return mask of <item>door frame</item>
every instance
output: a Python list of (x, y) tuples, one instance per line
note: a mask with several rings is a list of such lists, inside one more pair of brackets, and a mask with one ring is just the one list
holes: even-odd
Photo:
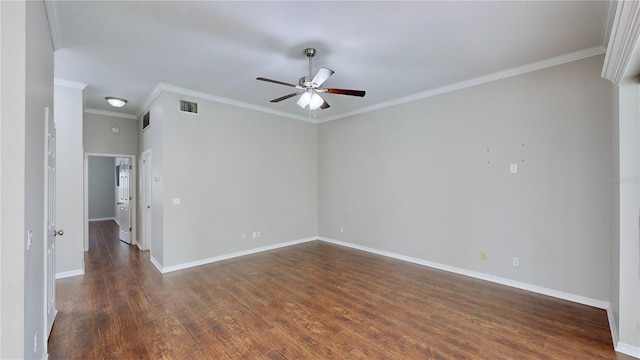
[[(151, 227), (152, 209), (151, 207), (147, 208), (147, 205), (151, 206), (152, 192), (152, 153), (150, 148), (140, 154), (140, 163), (139, 167), (140, 173), (139, 181), (140, 199), (140, 210), (141, 220), (140, 237), (141, 241), (137, 245), (143, 250), (151, 250)], [(146, 165), (142, 163), (146, 161)]]
[[(88, 181), (89, 171), (88, 166), (89, 156), (107, 157), (114, 158), (129, 158), (131, 167), (131, 183), (134, 184), (131, 194), (132, 198), (130, 205), (131, 209), (137, 209), (137, 186), (135, 186), (137, 176), (136, 155), (124, 154), (102, 153), (90, 153), (84, 152), (84, 183), (83, 187), (84, 193), (84, 239), (83, 243), (85, 253), (89, 250), (89, 230), (88, 201)], [(133, 230), (131, 233), (131, 244), (135, 245), (138, 243), (136, 234), (137, 230), (136, 216), (137, 211), (133, 210), (131, 213), (131, 226)]]

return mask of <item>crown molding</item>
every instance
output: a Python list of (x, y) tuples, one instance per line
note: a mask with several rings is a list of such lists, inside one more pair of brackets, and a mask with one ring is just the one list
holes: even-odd
[(602, 43), (605, 48), (607, 48), (610, 40), (612, 26), (614, 21), (616, 10), (616, 1), (609, 1), (607, 7), (607, 14), (605, 26), (603, 34)]
[(617, 85), (619, 85), (623, 77), (640, 34), (640, 2), (636, 1), (618, 1), (616, 7), (615, 14), (608, 43), (602, 74), (601, 76)]
[(144, 101), (141, 108), (140, 109), (135, 116), (139, 117), (143, 116), (144, 112), (145, 114), (149, 109), (151, 105), (164, 89), (163, 87), (163, 83), (159, 83), (147, 96)]
[(426, 91), (361, 108), (324, 118), (314, 119), (247, 103), (177, 86), (164, 83), (159, 83), (156, 87), (147, 97), (137, 115), (138, 117), (148, 110), (152, 103), (163, 91), (167, 91), (184, 95), (213, 101), (243, 108), (318, 124), (369, 112), (418, 100), (441, 94), (475, 86), (519, 75), (600, 55), (605, 54), (606, 49), (603, 45), (593, 47), (558, 56), (521, 66), (493, 73), (468, 80), (432, 89)]
[(129, 114), (103, 110), (91, 108), (86, 108), (85, 110), (84, 108), (84, 113), (99, 115), (129, 119), (135, 120), (137, 119), (136, 115)]
[(203, 99), (225, 104), (247, 109), (280, 116), (314, 123), (316, 122), (302, 116), (292, 114), (285, 112), (272, 109), (218, 96), (194, 90), (168, 84), (164, 83), (159, 83), (157, 87), (146, 98), (141, 109), (138, 113), (138, 117), (147, 110), (158, 96), (164, 91), (171, 92), (187, 96)]
[(55, 51), (61, 48), (62, 44), (58, 23), (56, 4), (54, 0), (46, 0), (44, 2), (49, 26), (50, 30), (53, 49)]
[(468, 80), (436, 88), (415, 94), (395, 99), (370, 106), (339, 114), (319, 120), (318, 123), (322, 123), (381, 109), (434, 96), (499, 80), (547, 68), (604, 54), (606, 49), (602, 46), (598, 46), (566, 54), (532, 63), (522, 66), (482, 76)]
[(85, 83), (68, 80), (58, 78), (54, 78), (54, 85), (63, 86), (76, 89), (83, 90), (89, 85)]

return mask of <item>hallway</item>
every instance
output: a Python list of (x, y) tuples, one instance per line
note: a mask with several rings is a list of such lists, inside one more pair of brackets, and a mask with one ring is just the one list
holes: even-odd
[(51, 359), (88, 359), (125, 358), (123, 354), (128, 353), (137, 358), (150, 358), (140, 337), (140, 329), (133, 312), (149, 305), (146, 295), (147, 290), (157, 289), (157, 284), (162, 281), (162, 276), (148, 260), (148, 252), (140, 251), (137, 247), (126, 244), (118, 240), (118, 225), (113, 221), (96, 221), (89, 223), (89, 252), (85, 253), (86, 268), (85, 275), (57, 280), (56, 299), (59, 312), (49, 340), (49, 354)]

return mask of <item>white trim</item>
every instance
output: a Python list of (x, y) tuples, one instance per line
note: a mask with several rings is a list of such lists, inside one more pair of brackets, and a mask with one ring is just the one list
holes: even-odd
[(78, 270), (74, 270), (58, 273), (56, 273), (55, 276), (56, 279), (60, 279), (77, 276), (82, 275), (86, 274), (85, 273), (83, 269), (76, 269)]
[(139, 117), (143, 116), (147, 111), (149, 111), (152, 104), (155, 100), (161, 93), (163, 90), (162, 83), (159, 83), (149, 94), (144, 101), (142, 106), (140, 110), (137, 112), (136, 116)]
[(262, 112), (312, 123), (317, 123), (306, 117), (268, 108), (241, 101), (231, 99), (217, 96), (210, 94), (164, 83), (159, 83), (157, 87), (152, 91), (145, 101), (142, 108), (138, 113), (139, 117), (146, 109), (150, 107), (154, 100), (164, 91), (172, 92), (182, 95), (216, 102), (256, 111)]
[(402, 104), (430, 97), (487, 83), (547, 68), (604, 54), (606, 49), (602, 45), (590, 48), (528, 64), (523, 66), (505, 70), (437, 88), (384, 102), (317, 120), (318, 123), (322, 123), (377, 110)]
[(164, 273), (163, 268), (163, 267), (150, 253), (150, 260), (152, 264), (153, 264), (160, 273)]
[(94, 218), (88, 219), (89, 222), (100, 221), (106, 221), (111, 220), (116, 221), (116, 218), (114, 217), (109, 217), (105, 218)]
[(54, 85), (63, 86), (76, 89), (83, 90), (89, 85), (85, 83), (68, 80), (58, 78), (54, 78)]
[(617, 85), (619, 85), (623, 77), (640, 34), (640, 3), (637, 1), (618, 1), (607, 49), (601, 76)]
[(47, 1), (44, 1), (48, 22), (51, 34), (51, 38), (54, 52), (62, 47), (62, 42), (61, 38), (58, 24), (58, 20), (56, 6), (56, 2), (51, 0)]
[(615, 351), (640, 359), (640, 347), (633, 346), (619, 341), (618, 327), (616, 323), (612, 308), (610, 306), (606, 309), (613, 343)]
[(607, 16), (604, 30), (603, 35), (602, 43), (605, 48), (608, 47), (609, 41), (610, 41), (611, 31), (614, 22), (616, 10), (617, 2), (615, 1), (609, 1), (607, 8)]
[(136, 120), (137, 118), (135, 115), (117, 112), (90, 108), (86, 108), (88, 109), (84, 109), (84, 113), (114, 117), (128, 119)]
[(355, 244), (332, 239), (323, 237), (319, 237), (320, 240), (327, 242), (368, 252), (383, 256), (413, 263), (470, 277), (512, 287), (562, 299), (586, 305), (602, 309), (606, 309), (610, 306), (608, 302), (546, 288), (487, 274), (477, 272), (429, 261), (389, 252)]
[(619, 338), (618, 335), (618, 328), (615, 319), (613, 311), (613, 310), (610, 305), (606, 310), (610, 329), (613, 343), (615, 348)]
[(621, 353), (640, 359), (640, 347), (633, 346), (625, 343), (619, 342), (618, 341), (615, 347), (615, 351)]
[(318, 237), (310, 237), (267, 246), (250, 249), (233, 253), (190, 262), (159, 268), (162, 274), (198, 266), (230, 259), (247, 255), (259, 253), (280, 248), (299, 244), (311, 241), (318, 240)]

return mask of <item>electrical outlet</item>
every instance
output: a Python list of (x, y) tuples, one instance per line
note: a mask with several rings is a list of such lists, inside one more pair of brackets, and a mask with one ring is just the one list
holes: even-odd
[(255, 239), (257, 236), (257, 232), (253, 232), (252, 234), (252, 238)]
[(261, 237), (261, 233), (259, 230), (257, 233), (257, 238), (260, 238)]
[(340, 233), (343, 233), (344, 231), (344, 229), (341, 225), (339, 229)]
[(512, 260), (512, 264), (514, 267), (518, 267), (520, 266), (519, 259), (520, 258), (514, 257)]
[(487, 260), (487, 253), (485, 251), (481, 251), (480, 254), (480, 259), (483, 260)]
[(241, 235), (241, 239), (244, 240), (246, 239), (246, 233), (242, 233)]

